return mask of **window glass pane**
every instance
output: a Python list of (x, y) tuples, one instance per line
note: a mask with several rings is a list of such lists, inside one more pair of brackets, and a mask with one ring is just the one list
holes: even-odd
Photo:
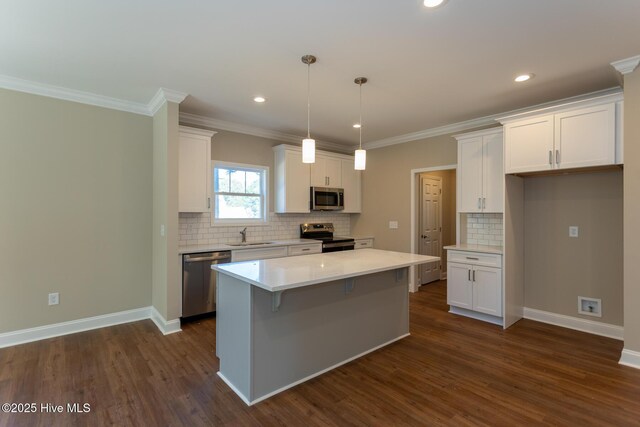
[(261, 197), (257, 196), (241, 196), (217, 195), (215, 200), (216, 212), (216, 218), (221, 219), (261, 219)]
[(232, 170), (230, 174), (230, 192), (235, 193), (245, 193), (245, 171), (240, 171)]
[(261, 174), (257, 172), (246, 172), (246, 193), (259, 194), (261, 193), (261, 180), (260, 178)]
[(229, 192), (229, 169), (215, 168), (214, 191), (216, 192)]

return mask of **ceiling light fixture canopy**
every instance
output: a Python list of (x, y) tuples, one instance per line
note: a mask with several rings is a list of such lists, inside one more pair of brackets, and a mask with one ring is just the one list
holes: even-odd
[(315, 140), (311, 138), (310, 133), (310, 65), (316, 62), (317, 58), (312, 55), (304, 55), (301, 59), (303, 63), (308, 66), (307, 81), (307, 85), (308, 99), (307, 108), (308, 112), (307, 119), (307, 138), (303, 139), (302, 144), (302, 159), (303, 163), (315, 163)]
[(254, 102), (259, 103), (264, 103), (266, 100), (267, 99), (261, 96), (257, 96), (253, 98)]
[(366, 166), (366, 150), (362, 149), (362, 85), (364, 84), (369, 80), (365, 77), (358, 77), (353, 81), (359, 85), (359, 101), (360, 106), (359, 111), (360, 111), (359, 126), (358, 125), (359, 133), (359, 148), (355, 152), (354, 170), (365, 170)]

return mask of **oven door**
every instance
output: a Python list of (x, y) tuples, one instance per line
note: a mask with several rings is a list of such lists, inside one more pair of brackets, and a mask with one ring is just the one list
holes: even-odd
[(344, 210), (344, 190), (339, 188), (311, 187), (310, 195), (311, 197), (311, 210)]

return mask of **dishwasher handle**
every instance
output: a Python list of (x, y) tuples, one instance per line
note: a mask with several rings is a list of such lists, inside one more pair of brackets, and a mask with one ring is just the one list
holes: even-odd
[(192, 258), (190, 257), (185, 257), (185, 262), (188, 263), (197, 262), (212, 261), (216, 261), (232, 259), (230, 255), (224, 255), (222, 256), (209, 256)]

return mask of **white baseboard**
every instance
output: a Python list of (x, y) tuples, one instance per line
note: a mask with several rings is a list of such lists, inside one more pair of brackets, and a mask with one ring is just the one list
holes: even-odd
[(640, 352), (630, 350), (626, 349), (623, 349), (619, 363), (620, 364), (638, 369), (640, 369)]
[(524, 318), (576, 330), (616, 339), (623, 340), (623, 327), (615, 325), (564, 315), (544, 311), (525, 307), (524, 310)]
[(0, 334), (0, 348), (7, 347), (30, 342), (99, 328), (137, 321), (150, 318), (151, 306), (142, 308), (86, 318), (21, 330)]
[(165, 335), (175, 333), (181, 331), (179, 319), (175, 319), (167, 321), (157, 310), (153, 305), (150, 309), (150, 316), (151, 320), (155, 323), (159, 330)]

